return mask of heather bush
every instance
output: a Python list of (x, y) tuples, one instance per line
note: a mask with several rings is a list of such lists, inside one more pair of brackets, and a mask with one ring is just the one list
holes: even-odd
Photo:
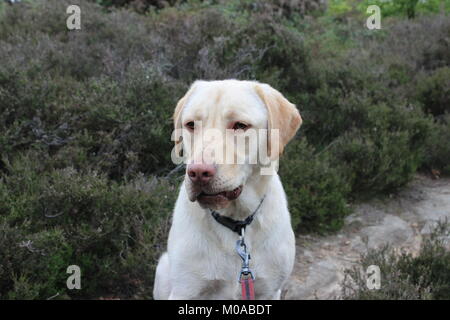
[(365, 0), (358, 4), (361, 11), (365, 9), (370, 5), (376, 5), (380, 7), (382, 16), (384, 17), (395, 16), (401, 16), (406, 17), (410, 19), (414, 18), (420, 14), (430, 14), (437, 13), (450, 10), (450, 1), (446, 0), (429, 0), (425, 1), (413, 0), (395, 0), (391, 1), (373, 0)]
[(165, 7), (172, 6), (179, 4), (187, 0), (92, 0), (104, 6), (109, 7), (113, 6), (120, 7), (124, 7), (131, 8), (139, 12), (144, 13), (152, 8), (156, 8), (161, 9)]
[[(450, 296), (450, 273), (449, 228), (448, 221), (440, 221), (432, 233), (426, 236), (417, 255), (406, 252), (400, 252), (388, 245), (379, 249), (373, 249), (361, 256), (360, 265), (351, 269), (346, 269), (346, 277), (342, 284), (343, 289), (341, 298), (345, 299), (368, 300), (407, 300), (440, 299), (447, 300)], [(369, 265), (375, 265), (380, 268), (381, 280), (381, 289), (373, 290), (368, 289), (365, 273)]]
[(423, 162), (426, 151), (425, 145), (430, 136), (432, 128), (432, 122), (421, 111), (402, 107), (393, 108), (383, 105), (378, 105), (368, 110), (366, 126), (361, 126), (343, 134), (336, 139), (331, 147), (332, 152), (337, 162), (343, 165), (352, 186), (352, 193), (357, 194), (373, 194), (379, 192), (390, 192), (397, 189), (407, 183)]
[(441, 28), (441, 32), (438, 33), (437, 39), (433, 39), (434, 41), (428, 45), (424, 51), (422, 63), (424, 64), (425, 68), (433, 70), (441, 67), (450, 66), (450, 27), (447, 19), (446, 23), (444, 22)]
[[(160, 13), (155, 19), (154, 26), (166, 37), (161, 40), (161, 49), (165, 54), (166, 65), (165, 73), (173, 78), (181, 80), (189, 84), (197, 79), (203, 79), (207, 80), (232, 78), (247, 79), (253, 77), (252, 65), (257, 57), (261, 55), (263, 49), (247, 42), (248, 38), (242, 31), (239, 22), (235, 21), (216, 8), (208, 8), (201, 10), (190, 10), (182, 11), (168, 10)], [(226, 29), (228, 34), (223, 34)]]
[[(89, 167), (104, 171), (112, 178), (118, 179), (141, 172), (153, 173), (165, 171), (171, 166), (170, 159), (172, 123), (170, 119), (175, 103), (189, 85), (175, 80), (170, 81), (150, 58), (151, 54), (144, 43), (138, 43), (137, 38), (147, 38), (144, 20), (133, 14), (118, 13), (112, 20), (94, 5), (83, 3), (88, 9), (83, 17), (88, 32), (70, 35), (60, 26), (49, 31), (44, 20), (39, 20), (41, 14), (48, 11), (51, 22), (58, 9), (64, 10), (63, 2), (59, 1), (53, 10), (49, 2), (38, 2), (37, 6), (22, 4), (14, 5), (1, 21), (4, 25), (13, 26), (14, 36), (4, 29), (0, 53), (9, 63), (0, 66), (0, 109), (3, 115), (0, 124), (7, 152), (13, 152), (32, 147), (52, 154), (55, 160), (60, 159), (67, 165), (78, 167)], [(23, 24), (16, 21), (20, 13), (26, 15)], [(27, 34), (29, 29), (35, 34), (33, 39)], [(21, 37), (20, 46), (14, 44)], [(49, 38), (48, 32), (57, 34)], [(110, 48), (115, 41), (115, 50)], [(36, 20), (32, 27), (28, 23)]]
[(434, 128), (431, 135), (426, 144), (426, 153), (425, 157), (424, 166), (438, 176), (441, 174), (449, 176), (450, 174), (450, 116), (448, 114), (435, 121)]
[[(98, 298), (103, 295), (121, 297), (150, 298), (151, 294), (153, 271), (158, 257), (165, 245), (168, 221), (177, 187), (168, 181), (140, 176), (121, 185), (110, 181), (104, 176), (94, 171), (82, 173), (70, 167), (48, 171), (44, 176), (45, 161), (39, 161), (33, 152), (7, 163), (8, 174), (1, 177), (0, 182), (0, 249), (1, 266), (0, 271), (0, 297), (9, 299), (18, 298), (24, 299), (57, 297), (62, 298)], [(69, 265), (78, 265), (82, 271), (82, 290), (68, 290), (66, 286), (67, 275), (66, 270)]]
[(392, 0), (388, 1), (378, 0), (365, 0), (361, 1), (349, 0), (329, 0), (327, 14), (334, 16), (344, 16), (352, 14), (363, 15), (367, 15), (366, 9), (371, 5), (375, 5), (380, 8), (381, 16), (384, 18), (396, 16), (397, 17), (404, 17), (409, 19), (413, 19), (420, 15), (427, 15), (450, 11), (450, 1), (446, 0), (429, 0), (425, 1), (413, 0)]
[(315, 232), (324, 233), (338, 230), (343, 224), (343, 219), (350, 211), (347, 201), (350, 187), (340, 170), (335, 166), (329, 153), (325, 151), (317, 153), (312, 146), (307, 143), (305, 138), (293, 140), (289, 145), (282, 159), (279, 172), (288, 198), (289, 209), (291, 214), (293, 228), (297, 231), (304, 232)]
[(434, 117), (440, 116), (446, 113), (450, 113), (450, 67), (443, 67), (433, 71), (430, 75), (426, 77), (417, 85), (418, 95), (418, 99), (423, 105), (426, 112), (431, 113)]
[(170, 119), (175, 103), (185, 87), (174, 82), (168, 83), (142, 65), (137, 71), (131, 70), (122, 83), (108, 78), (92, 79), (80, 84), (71, 80), (58, 82), (44, 77), (34, 81), (24, 81), (28, 78), (22, 74), (17, 75), (0, 71), (0, 80), (3, 84), (0, 94), (0, 106), (4, 112), (0, 127), (4, 133), (2, 137), (6, 147), (3, 155), (28, 148), (38, 149), (52, 155), (55, 161), (64, 161), (59, 165), (73, 165), (77, 167), (91, 167), (107, 173), (110, 177), (118, 179), (141, 172), (151, 173), (164, 171), (171, 167), (170, 156), (172, 145), (170, 141), (172, 126)]
[(223, 5), (232, 3), (232, 5), (236, 5), (236, 10), (245, 10), (257, 12), (263, 11), (271, 14), (288, 17), (297, 14), (305, 15), (306, 14), (320, 14), (324, 12), (326, 8), (326, 1), (322, 0), (238, 0), (240, 1), (232, 0), (159, 0), (90, 0), (107, 7), (123, 7), (130, 8), (138, 12), (143, 13), (150, 11), (171, 7), (202, 6), (211, 6), (219, 4)]

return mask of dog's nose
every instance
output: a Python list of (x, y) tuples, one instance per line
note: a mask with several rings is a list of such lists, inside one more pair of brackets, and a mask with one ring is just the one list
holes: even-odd
[(213, 178), (216, 173), (216, 170), (214, 166), (209, 164), (190, 164), (187, 168), (187, 173), (191, 181), (196, 184), (200, 184), (202, 185), (206, 184)]

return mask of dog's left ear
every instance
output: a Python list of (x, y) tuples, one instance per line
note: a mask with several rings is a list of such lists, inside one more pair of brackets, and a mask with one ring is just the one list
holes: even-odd
[[(277, 159), (282, 153), (286, 145), (295, 135), (302, 123), (302, 119), (298, 110), (295, 105), (291, 103), (278, 91), (266, 84), (260, 84), (256, 84), (255, 90), (266, 106), (268, 113), (268, 154), (272, 160)], [(278, 146), (271, 138), (271, 129), (279, 129), (279, 137)]]

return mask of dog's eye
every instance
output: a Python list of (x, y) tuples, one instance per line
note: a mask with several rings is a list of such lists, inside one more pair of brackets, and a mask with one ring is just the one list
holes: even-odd
[(243, 130), (245, 131), (248, 127), (249, 129), (249, 125), (246, 124), (241, 122), (236, 122), (235, 124), (234, 122), (233, 128), (232, 126), (233, 130)]
[(188, 122), (184, 125), (190, 130), (194, 130), (195, 126), (194, 122), (192, 121)]

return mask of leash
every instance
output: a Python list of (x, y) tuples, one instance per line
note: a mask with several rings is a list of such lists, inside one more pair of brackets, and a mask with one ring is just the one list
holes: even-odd
[(222, 216), (216, 211), (209, 209), (215, 220), (232, 231), (238, 233), (239, 237), (235, 246), (236, 251), (242, 260), (242, 266), (238, 277), (238, 281), (241, 286), (242, 300), (255, 300), (254, 285), (255, 278), (249, 267), (250, 254), (247, 251), (247, 247), (245, 243), (245, 229), (253, 220), (255, 215), (260, 208), (265, 198), (265, 194), (254, 212), (244, 220), (235, 220), (229, 217)]
[(249, 267), (249, 260), (251, 259), (250, 255), (247, 251), (247, 249), (244, 238), (244, 234), (245, 226), (241, 230), (240, 238), (236, 243), (236, 250), (242, 260), (242, 265), (240, 273), (238, 279), (238, 281), (241, 285), (242, 300), (255, 300), (254, 286), (254, 282), (255, 278)]

